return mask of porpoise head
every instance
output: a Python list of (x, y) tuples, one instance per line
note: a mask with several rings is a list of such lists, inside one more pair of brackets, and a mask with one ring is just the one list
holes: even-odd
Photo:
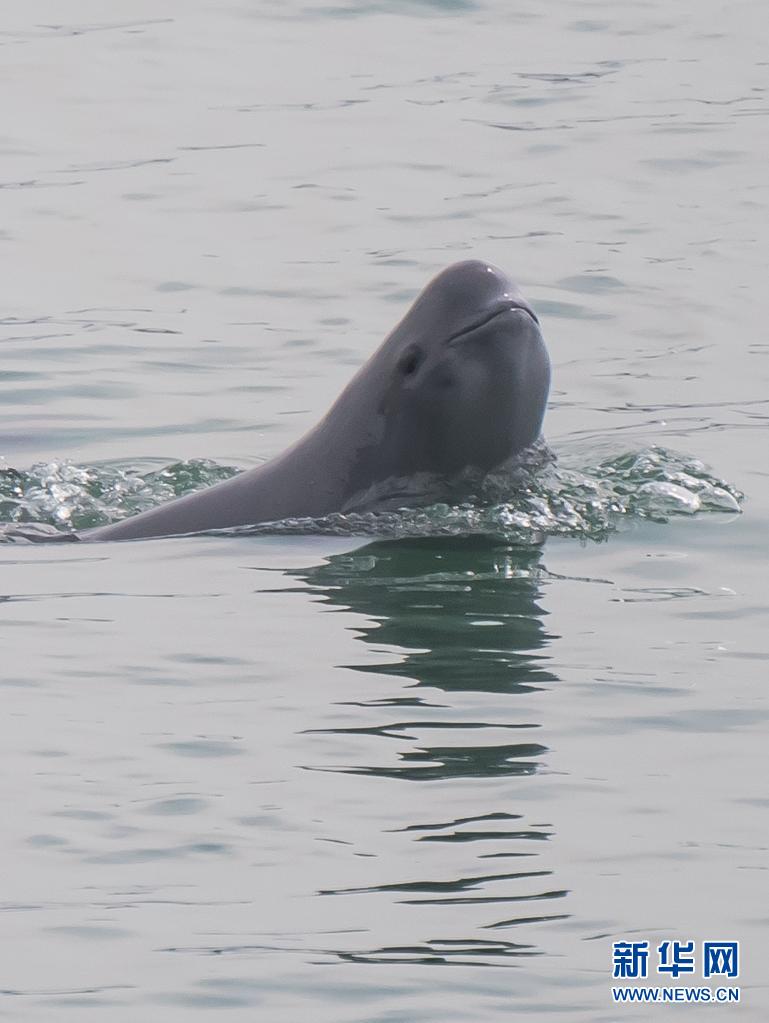
[[(537, 317), (513, 281), (501, 270), (483, 261), (471, 260), (454, 264), (437, 275), (422, 291), (409, 310), (349, 386), (364, 389), (369, 398), (367, 430), (359, 432), (361, 464), (378, 466), (380, 480), (385, 475), (400, 477), (423, 472), (450, 478), (467, 469), (489, 472), (540, 438), (550, 381), (550, 363)], [(332, 412), (345, 406), (344, 391)]]
[(536, 316), (512, 281), (501, 271), (481, 261), (466, 261), (445, 269), (423, 290), (399, 324), (345, 388), (322, 421), (284, 453), (269, 462), (209, 488), (85, 534), (86, 539), (126, 539), (184, 533), (293, 518), (317, 518), (328, 514), (448, 500), (484, 475), (499, 467), (539, 439), (549, 386), (550, 364)]

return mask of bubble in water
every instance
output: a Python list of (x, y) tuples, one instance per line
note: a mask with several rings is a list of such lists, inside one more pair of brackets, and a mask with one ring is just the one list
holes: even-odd
[[(701, 461), (657, 447), (622, 454), (583, 469), (560, 467), (543, 445), (508, 471), (490, 476), (480, 484), (474, 501), (455, 504), (439, 503), (428, 507), (332, 514), (322, 519), (297, 518), (224, 531), (230, 534), (321, 534), (394, 538), (443, 535), (490, 534), (518, 544), (541, 544), (548, 535), (573, 536), (600, 541), (624, 520), (645, 518), (660, 522), (676, 516), (706, 512), (739, 512), (743, 495), (728, 483), (713, 476)], [(236, 475), (238, 470), (206, 460), (190, 460), (151, 470), (125, 462), (86, 467), (58, 461), (35, 466), (25, 473), (0, 463), (0, 521), (8, 523), (0, 539), (73, 538), (76, 531), (122, 519), (174, 498)]]

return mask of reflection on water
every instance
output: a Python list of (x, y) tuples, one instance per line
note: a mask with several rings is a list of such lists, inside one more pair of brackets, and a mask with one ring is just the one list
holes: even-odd
[(404, 657), (385, 665), (356, 665), (358, 671), (374, 670), (417, 680), (415, 684), (450, 691), (478, 690), (502, 693), (526, 692), (555, 680), (540, 651), (550, 639), (542, 620), (547, 613), (537, 604), (541, 552), (537, 549), (516, 549), (494, 544), (483, 538), (456, 538), (449, 541), (426, 539), (371, 543), (351, 554), (333, 556), (324, 564), (297, 574), (329, 603), (362, 613), (373, 621), (360, 632), (365, 643), (403, 648)]
[[(0, 520), (70, 530), (125, 514), (280, 453), (320, 417), (432, 273), (460, 258), (483, 257), (513, 273), (541, 315), (556, 373), (545, 433), (559, 460), (521, 509), (539, 535), (613, 536), (602, 546), (547, 540), (547, 576), (535, 551), (451, 539), (459, 531), (509, 536), (520, 518), (397, 521), (444, 539), (366, 544), (349, 521), (330, 537), (201, 538), (99, 547), (0, 545), (6, 804), (2, 845), (13, 868), (2, 908), (5, 1015), (29, 1021), (217, 1018), (288, 1020), (310, 1013), (314, 1023), (479, 1020), (611, 1021), (608, 938), (739, 938), (746, 947), (744, 1017), (762, 1019), (764, 925), (756, 885), (766, 875), (765, 674), (768, 356), (766, 332), (766, 4), (745, 0), (716, 21), (714, 3), (512, 4), (503, 0), (311, 0), (216, 4), (187, 0), (101, 4), (6, 4), (0, 38), (5, 90), (0, 197), (5, 304), (0, 317)], [(436, 975), (412, 964), (458, 964)]]
[[(473, 933), (562, 918), (568, 914), (547, 912), (551, 902), (568, 894), (549, 879), (552, 873), (533, 859), (554, 835), (552, 825), (531, 820), (515, 806), (516, 789), (510, 784), (537, 773), (548, 747), (538, 739), (540, 724), (515, 706), (517, 697), (546, 688), (559, 680), (547, 667), (546, 612), (540, 604), (541, 551), (532, 548), (516, 549), (477, 537), (374, 542), (349, 553), (334, 555), (320, 565), (294, 572), (326, 605), (363, 614), (370, 622), (357, 630), (359, 640), (379, 653), (397, 651), (398, 657), (373, 666), (367, 657), (347, 669), (402, 679), (403, 689), (390, 696), (347, 702), (372, 718), (371, 723), (306, 730), (363, 742), (346, 748), (360, 750), (357, 760), (332, 767), (333, 772), (399, 781), (436, 783), (456, 807), (456, 783), (469, 783), (467, 807), (484, 807), (484, 812), (441, 817), (439, 796), (428, 819), (388, 828), (422, 850), (433, 848), (435, 860), (419, 855), (420, 870), (431, 866), (435, 874), (367, 885), (322, 889), (318, 895), (385, 897), (399, 905), (415, 907), (461, 907), (464, 937), (337, 954), (350, 962), (495, 963), (538, 952), (534, 945), (488, 940)], [(527, 857), (527, 869), (489, 873), (479, 861)], [(391, 751), (380, 752), (380, 739), (399, 748), (395, 762), (374, 763)], [(463, 872), (446, 877), (445, 851)]]

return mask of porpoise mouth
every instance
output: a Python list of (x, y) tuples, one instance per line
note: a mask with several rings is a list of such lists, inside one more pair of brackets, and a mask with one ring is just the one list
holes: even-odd
[(460, 330), (451, 335), (447, 338), (446, 343), (451, 344), (464, 338), (471, 333), (485, 326), (510, 311), (519, 310), (525, 313), (539, 326), (539, 320), (533, 310), (525, 304), (512, 302), (505, 302), (497, 305)]

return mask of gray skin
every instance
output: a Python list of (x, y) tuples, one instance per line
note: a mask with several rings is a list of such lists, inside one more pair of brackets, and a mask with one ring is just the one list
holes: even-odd
[(503, 465), (539, 439), (550, 383), (550, 363), (536, 316), (508, 275), (484, 262), (473, 260), (450, 265), (429, 283), (400, 322), (348, 384), (322, 420), (280, 456), (239, 476), (119, 522), (83, 533), (85, 540), (118, 540), (182, 534), (294, 518), (311, 517), (440, 499), (445, 488), (469, 474), (478, 478)]

